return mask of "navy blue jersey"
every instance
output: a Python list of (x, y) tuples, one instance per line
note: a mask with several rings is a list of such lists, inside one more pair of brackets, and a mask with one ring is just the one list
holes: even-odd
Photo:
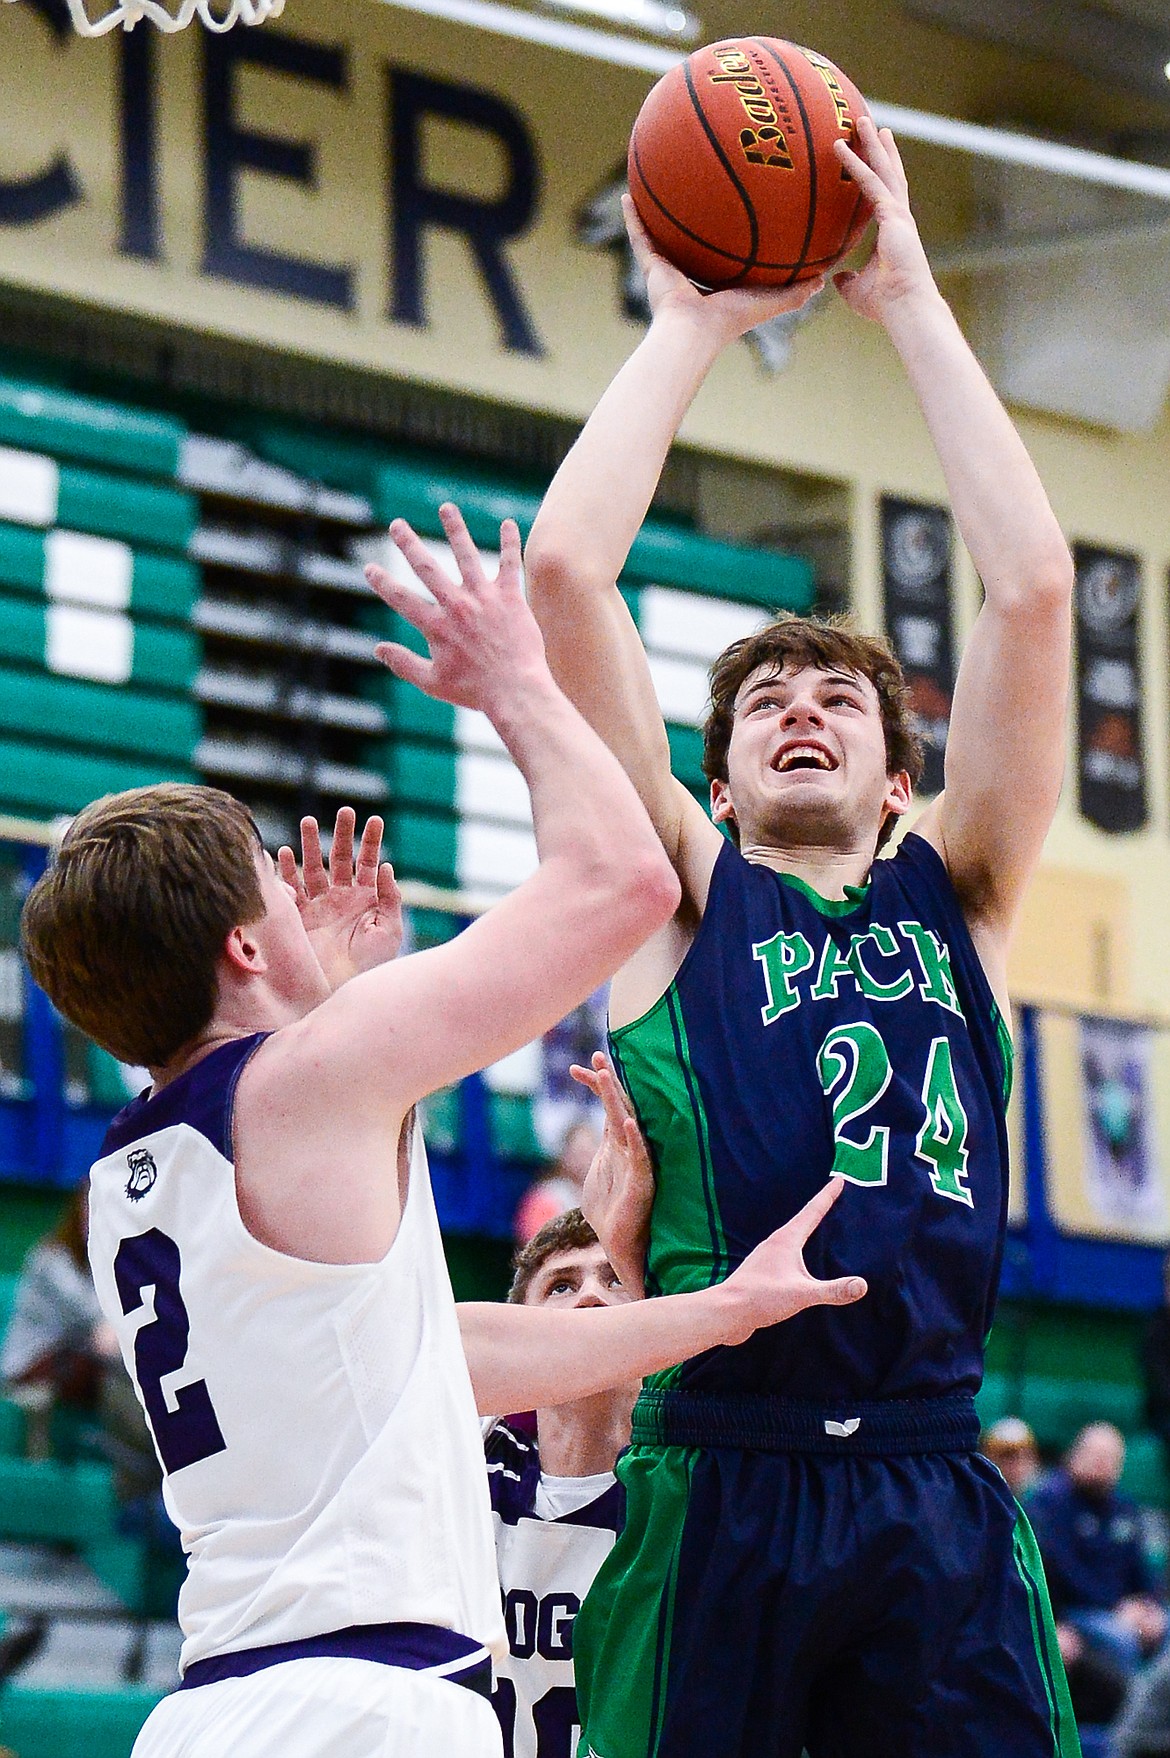
[(720, 851), (699, 933), (668, 992), (642, 1018), (612, 1033), (613, 1054), (651, 1148), (658, 1175), (647, 1266), (649, 1292), (670, 1293), (706, 1286), (726, 1276), (762, 1238), (791, 1217), (837, 1171), (848, 1189), (805, 1250), (815, 1276), (865, 1275), (870, 1293), (855, 1307), (813, 1309), (736, 1347), (711, 1351), (658, 1378), (658, 1383), (714, 1392), (760, 1392), (810, 1400), (919, 1398), (978, 1388), (999, 1273), (1007, 1204), (1007, 1110), (1011, 1044), (942, 860), (924, 839), (912, 834), (841, 902), (823, 900), (800, 880), (746, 860), (729, 843)]

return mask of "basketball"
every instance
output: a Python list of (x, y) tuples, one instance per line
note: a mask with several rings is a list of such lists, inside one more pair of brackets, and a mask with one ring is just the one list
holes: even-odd
[(647, 97), (635, 122), (628, 153), (629, 188), (640, 216), (658, 250), (693, 280), (708, 288), (787, 285), (820, 275), (859, 239), (869, 216), (868, 205), (832, 150), (837, 139), (853, 142), (858, 118), (868, 112), (863, 98), (846, 76), (821, 54), (778, 38), (750, 37), (722, 40), (699, 49), (661, 79)]

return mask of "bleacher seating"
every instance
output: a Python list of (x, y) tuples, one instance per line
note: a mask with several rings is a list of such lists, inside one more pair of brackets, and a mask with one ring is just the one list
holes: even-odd
[[(144, 1719), (176, 1676), (178, 1634), (173, 1618), (155, 1623), (173, 1597), (172, 1570), (164, 1583), (146, 1544), (118, 1532), (112, 1468), (104, 1461), (86, 1457), (38, 1459), (24, 1458), (25, 1414), (17, 1403), (0, 1399), (0, 1616), (20, 1628), (46, 1632), (29, 1661), (0, 1686), (0, 1744), (22, 1758), (127, 1758)], [(18, 1276), (0, 1273), (0, 1337), (11, 1311)]]
[(1084, 1424), (1097, 1420), (1113, 1422), (1127, 1438), (1127, 1461), (1121, 1489), (1135, 1499), (1153, 1507), (1170, 1508), (1170, 1484), (1159, 1440), (1143, 1428), (1143, 1389), (1139, 1358), (1140, 1319), (1130, 1315), (1004, 1301), (989, 1345), (987, 1373), (977, 1403), (984, 1427), (1004, 1415), (1020, 1416), (1030, 1425), (1045, 1453), (1061, 1452)]
[(164, 1692), (145, 1685), (122, 1685), (111, 1688), (39, 1688), (11, 1682), (0, 1696), (0, 1741), (19, 1758), (127, 1758), (143, 1723)]

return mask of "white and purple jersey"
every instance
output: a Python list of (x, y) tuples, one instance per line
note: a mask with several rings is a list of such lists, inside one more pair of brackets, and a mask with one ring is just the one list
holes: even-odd
[(624, 1522), (624, 1492), (611, 1471), (586, 1478), (559, 1478), (543, 1474), (535, 1437), (499, 1420), (488, 1429), (485, 1444), (500, 1585), (509, 1653), (498, 1663), (495, 1704), (503, 1732), (505, 1758), (573, 1758), (579, 1732), (572, 1645), (574, 1621), (581, 1604)]
[[(420, 1137), (412, 1136), (407, 1193), (395, 1241), (378, 1263), (329, 1264), (294, 1258), (259, 1243), (240, 1219), (232, 1154), (232, 1104), (238, 1078), (263, 1039), (258, 1035), (221, 1046), (156, 1094), (144, 1094), (114, 1119), (91, 1177), (90, 1256), (97, 1293), (135, 1383), (163, 1466), (166, 1508), (180, 1530), (189, 1565), (179, 1602), (185, 1685), (237, 1674), (242, 1652), (262, 1651), (261, 1659), (341, 1654), (457, 1677), (504, 1650), (478, 1423)], [(392, 1144), (383, 1175), (395, 1176)]]

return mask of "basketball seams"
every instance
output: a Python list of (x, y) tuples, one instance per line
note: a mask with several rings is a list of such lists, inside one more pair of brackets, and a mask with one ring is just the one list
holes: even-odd
[(782, 72), (790, 87), (798, 108), (805, 137), (808, 185), (806, 230), (800, 253), (790, 278), (791, 282), (795, 282), (806, 265), (816, 219), (818, 188), (818, 168), (815, 141), (802, 91), (798, 82), (782, 57), (768, 46), (766, 39), (752, 38), (751, 42), (765, 55), (772, 59)]
[[(712, 255), (724, 258), (744, 268), (748, 266), (773, 271), (793, 271), (802, 266), (806, 269), (817, 270), (837, 262), (841, 253), (815, 259), (806, 259), (801, 263), (774, 261), (757, 257), (754, 263), (747, 265), (742, 254), (729, 251), (692, 231), (667, 208), (651, 186), (643, 166), (635, 138), (631, 144), (631, 159), (639, 181), (648, 198), (667, 221), (686, 238)], [(734, 285), (734, 280), (722, 284), (726, 287)], [(862, 200), (860, 190), (856, 201)]]
[(744, 272), (749, 265), (741, 254), (728, 251), (693, 232), (668, 209), (651, 187), (642, 164), (635, 137), (631, 144), (634, 167), (642, 186), (650, 200), (666, 220), (685, 237), (711, 254), (724, 258), (739, 265)]
[(740, 280), (755, 266), (759, 248), (759, 225), (753, 202), (705, 113), (695, 88), (691, 64), (689, 58), (682, 66), (687, 91), (695, 113), (712, 148), (742, 203), (749, 223), (750, 247), (748, 257), (743, 260), (743, 268), (736, 280)]

